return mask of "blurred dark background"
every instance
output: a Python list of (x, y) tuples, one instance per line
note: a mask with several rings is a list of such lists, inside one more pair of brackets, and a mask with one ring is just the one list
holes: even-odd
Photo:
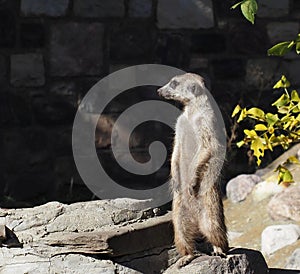
[[(299, 31), (300, 7), (299, 1), (279, 0), (259, 0), (259, 12), (254, 26), (246, 20), (239, 10), (229, 10), (236, 1), (210, 0), (61, 0), (0, 0), (0, 207), (32, 206), (52, 200), (70, 202), (96, 199), (78, 176), (72, 155), (71, 139), (73, 119), (79, 103), (91, 87), (104, 76), (119, 69), (132, 65), (154, 63), (169, 65), (191, 72), (199, 73), (208, 79), (210, 89), (223, 114), (230, 140), (234, 123), (230, 117), (235, 105), (267, 107), (275, 95), (271, 89), (283, 72), (295, 86), (300, 85), (300, 59), (292, 52), (283, 58), (268, 58), (265, 51), (279, 41), (294, 39)], [(110, 150), (110, 133), (115, 119), (129, 106), (140, 101), (151, 99), (161, 100), (156, 94), (156, 87), (144, 87), (127, 91), (111, 102), (98, 122), (95, 142), (100, 159), (111, 176), (122, 184), (135, 188), (145, 185), (158, 185), (168, 179), (169, 165), (168, 159), (162, 170), (156, 174), (146, 177), (141, 176), (135, 177), (125, 172), (115, 163)], [(161, 123), (146, 123), (138, 127), (131, 137), (131, 153), (140, 162), (149, 160), (148, 144), (162, 138), (171, 153), (173, 131)], [(255, 166), (249, 160), (245, 149), (237, 150), (231, 140), (228, 146), (227, 163), (224, 170), (224, 181), (242, 172), (254, 172)], [(236, 135), (241, 137), (242, 128), (237, 128)]]

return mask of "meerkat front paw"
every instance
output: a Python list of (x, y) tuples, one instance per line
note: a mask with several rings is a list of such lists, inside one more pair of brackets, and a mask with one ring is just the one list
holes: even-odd
[(213, 250), (212, 255), (215, 256), (219, 256), (223, 258), (226, 258), (227, 257), (226, 253), (224, 253), (222, 249), (220, 247), (214, 246), (213, 245)]

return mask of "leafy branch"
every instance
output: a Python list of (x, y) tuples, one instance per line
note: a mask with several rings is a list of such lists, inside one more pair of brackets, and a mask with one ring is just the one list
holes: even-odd
[[(281, 146), (285, 149), (288, 149), (292, 143), (296, 143), (300, 141), (300, 98), (298, 92), (295, 90), (289, 91), (290, 83), (283, 75), (280, 80), (274, 85), (273, 89), (283, 89), (283, 94), (276, 101), (272, 103), (272, 106), (276, 107), (277, 111), (276, 113), (265, 113), (262, 109), (254, 107), (247, 109), (237, 105), (233, 111), (232, 116), (233, 118), (239, 114), (237, 122), (239, 123), (247, 118), (252, 120), (255, 124), (254, 128), (244, 130), (244, 138), (236, 144), (239, 147), (245, 145), (249, 146), (257, 160), (257, 165), (261, 165), (261, 159), (264, 155), (265, 150), (269, 150), (273, 151), (273, 148), (277, 146)], [(286, 166), (290, 163), (299, 163), (296, 157), (290, 157), (286, 162), (278, 166), (276, 170), (278, 173), (278, 183), (284, 182), (287, 183), (293, 182), (293, 176)]]

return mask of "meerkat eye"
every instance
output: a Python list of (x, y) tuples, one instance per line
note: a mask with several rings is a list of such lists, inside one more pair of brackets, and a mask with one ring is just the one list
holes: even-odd
[(188, 87), (189, 92), (190, 92), (196, 96), (200, 94), (200, 89), (198, 85), (197, 84), (193, 84), (189, 86)]
[(179, 82), (175, 80), (174, 80), (170, 82), (170, 86), (173, 90), (174, 89), (179, 85)]

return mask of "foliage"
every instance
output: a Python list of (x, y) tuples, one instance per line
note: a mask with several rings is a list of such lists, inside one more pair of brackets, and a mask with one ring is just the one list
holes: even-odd
[[(290, 84), (286, 77), (282, 75), (282, 78), (274, 85), (274, 89), (282, 88), (284, 92), (281, 97), (276, 100), (272, 105), (277, 108), (277, 113), (265, 113), (262, 109), (254, 107), (249, 109), (243, 108), (239, 105), (236, 106), (232, 114), (233, 117), (239, 114), (238, 123), (247, 118), (252, 120), (256, 123), (253, 129), (244, 129), (245, 134), (244, 139), (237, 143), (238, 148), (244, 145), (249, 146), (257, 160), (257, 165), (261, 165), (261, 159), (264, 155), (265, 150), (269, 150), (273, 151), (273, 147), (280, 146), (287, 150), (292, 143), (296, 143), (300, 141), (300, 101), (298, 92), (296, 90), (288, 91)], [(295, 47), (296, 53), (300, 55), (300, 34), (298, 34), (295, 40), (281, 42), (270, 48), (267, 52), (269, 56), (283, 56)], [(254, 24), (255, 17), (258, 7), (256, 0), (244, 0), (235, 4), (230, 8), (234, 9), (240, 6), (242, 13), (247, 20)], [(296, 157), (290, 157), (283, 163), (276, 168), (278, 175), (278, 183), (289, 183), (293, 182), (293, 177), (288, 167), (290, 163), (295, 163), (300, 164)]]
[(271, 48), (268, 51), (268, 55), (282, 56), (289, 52), (295, 46), (296, 53), (299, 54), (300, 54), (300, 35), (299, 33), (297, 37), (295, 40), (291, 41), (287, 41), (279, 43), (275, 45)]
[[(280, 80), (274, 85), (274, 89), (283, 89), (283, 94), (274, 102), (272, 104), (276, 109), (276, 113), (265, 113), (262, 109), (254, 107), (249, 109), (243, 108), (239, 105), (236, 106), (232, 114), (232, 118), (239, 114), (237, 122), (239, 123), (246, 119), (251, 119), (255, 124), (254, 128), (244, 130), (245, 137), (237, 143), (238, 148), (244, 145), (249, 146), (257, 160), (257, 165), (261, 165), (261, 159), (264, 155), (265, 150), (269, 150), (273, 151), (273, 147), (280, 146), (287, 150), (292, 143), (296, 143), (300, 141), (300, 98), (298, 92), (295, 90), (289, 91), (290, 83), (283, 75)], [(293, 181), (293, 177), (287, 167), (288, 164), (297, 162), (297, 158), (293, 157), (288, 159), (285, 163), (277, 167), (276, 171), (278, 171), (278, 183), (285, 182), (289, 183)]]
[(230, 8), (233, 9), (234, 9), (240, 6), (242, 13), (247, 20), (254, 24), (255, 16), (257, 12), (258, 6), (256, 0), (244, 0), (242, 1), (237, 3)]

